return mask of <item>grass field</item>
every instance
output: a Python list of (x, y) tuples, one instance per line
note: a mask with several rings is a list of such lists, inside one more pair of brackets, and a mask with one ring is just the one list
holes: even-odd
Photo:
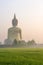
[(0, 48), (0, 65), (43, 65), (43, 49), (40, 49), (36, 48), (38, 49), (34, 48)]

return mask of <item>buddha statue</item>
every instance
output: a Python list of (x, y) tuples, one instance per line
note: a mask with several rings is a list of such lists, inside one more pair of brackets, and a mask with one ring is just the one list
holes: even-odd
[(17, 27), (18, 23), (18, 21), (15, 14), (14, 15), (14, 19), (13, 17), (12, 23), (13, 27), (9, 28), (8, 31), (8, 39), (11, 39), (9, 40), (14, 41), (16, 39), (18, 41), (22, 39), (21, 30), (21, 29)]

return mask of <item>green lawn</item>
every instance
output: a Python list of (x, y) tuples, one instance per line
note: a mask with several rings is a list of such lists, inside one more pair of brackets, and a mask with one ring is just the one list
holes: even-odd
[(43, 65), (43, 49), (42, 49), (36, 48), (38, 49), (34, 48), (0, 48), (0, 65)]

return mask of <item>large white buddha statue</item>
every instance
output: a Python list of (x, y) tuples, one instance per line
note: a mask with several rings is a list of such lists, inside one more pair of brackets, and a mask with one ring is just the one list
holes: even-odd
[(17, 27), (18, 21), (16, 18), (16, 15), (14, 13), (14, 19), (13, 17), (12, 23), (13, 27), (9, 28), (8, 31), (8, 39), (11, 39), (9, 40), (14, 41), (16, 39), (18, 41), (22, 39), (21, 29)]

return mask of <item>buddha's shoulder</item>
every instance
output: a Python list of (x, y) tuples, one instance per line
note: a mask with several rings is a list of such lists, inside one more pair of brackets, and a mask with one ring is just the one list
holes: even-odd
[(13, 30), (22, 30), (18, 27), (12, 27), (8, 29), (8, 31)]

